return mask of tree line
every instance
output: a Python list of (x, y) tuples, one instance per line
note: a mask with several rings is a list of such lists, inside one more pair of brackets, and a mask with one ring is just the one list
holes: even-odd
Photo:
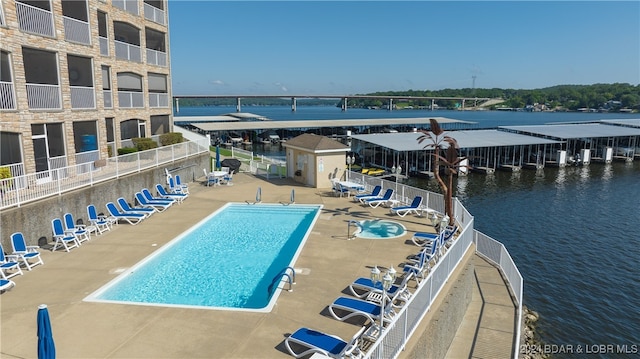
[[(434, 91), (426, 90), (422, 91), (418, 90), (377, 92), (365, 95), (381, 96), (381, 99), (348, 99), (348, 107), (379, 107), (388, 105), (388, 101), (382, 97), (386, 96), (450, 97), (479, 98), (501, 98), (505, 102), (493, 106), (489, 109), (494, 109), (498, 107), (523, 108), (530, 106), (543, 106), (550, 110), (558, 110), (575, 111), (581, 109), (587, 109), (606, 110), (612, 112), (616, 112), (622, 109), (640, 111), (640, 85), (635, 86), (627, 83), (615, 83), (611, 84), (575, 85), (561, 85), (538, 89), (501, 89), (497, 88), (487, 89), (478, 88), (446, 89)], [(455, 109), (461, 105), (458, 100), (439, 100), (435, 103), (441, 108)], [(408, 100), (401, 102), (414, 107), (427, 107), (431, 105), (431, 100)], [(400, 101), (394, 101), (397, 105)]]
[[(640, 111), (640, 85), (633, 85), (626, 83), (615, 83), (611, 84), (575, 85), (561, 85), (538, 89), (463, 88), (459, 89), (391, 91), (360, 94), (356, 95), (380, 96), (380, 98), (364, 99), (348, 98), (348, 108), (360, 108), (383, 107), (389, 104), (385, 97), (392, 96), (486, 98), (499, 98), (505, 101), (501, 103), (488, 108), (495, 109), (500, 107), (517, 108), (532, 108), (561, 111), (573, 111), (584, 109), (604, 110), (609, 112), (632, 111), (636, 112)], [(187, 107), (214, 106), (236, 106), (235, 96), (228, 98), (180, 98), (180, 105)], [(242, 105), (267, 106), (291, 106), (291, 98), (242, 98)], [(330, 99), (298, 99), (296, 103), (300, 106), (342, 106), (342, 100)], [(431, 106), (431, 100), (408, 100), (402, 101), (395, 100), (394, 104), (400, 107), (411, 106), (415, 108), (423, 108)], [(460, 100), (439, 100), (435, 102), (439, 108), (455, 109), (461, 107)], [(468, 101), (466, 107), (470, 106)]]

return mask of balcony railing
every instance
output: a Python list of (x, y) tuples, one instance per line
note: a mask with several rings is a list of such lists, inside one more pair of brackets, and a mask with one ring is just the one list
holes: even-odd
[(27, 32), (45, 36), (53, 37), (55, 36), (53, 16), (51, 11), (43, 9), (19, 2), (16, 2), (16, 11), (20, 30)]
[(119, 103), (118, 104), (119, 108), (140, 108), (144, 107), (144, 102), (143, 93), (141, 92), (122, 91), (118, 91), (118, 99)]
[(88, 87), (70, 86), (71, 104), (72, 109), (95, 109), (95, 89), (92, 87)]
[(115, 45), (115, 50), (116, 58), (126, 60), (137, 62), (142, 62), (141, 55), (141, 47), (137, 45), (131, 44), (116, 40), (114, 41)]
[(94, 162), (100, 159), (100, 154), (99, 149), (93, 151), (89, 151), (78, 153), (75, 156), (76, 163), (78, 167), (78, 173), (86, 173), (91, 171), (95, 169)]
[(16, 109), (16, 105), (15, 88), (14, 84), (11, 82), (6, 82), (0, 81), (0, 110), (11, 110)]
[(149, 107), (154, 108), (162, 107), (163, 108), (169, 107), (169, 97), (167, 93), (149, 93)]
[(109, 56), (109, 43), (108, 38), (104, 37), (99, 37), (100, 55), (105, 56)]
[(30, 109), (60, 109), (62, 108), (61, 104), (60, 87), (59, 85), (35, 84), (26, 84), (28, 104)]
[(161, 66), (166, 67), (167, 65), (167, 56), (166, 52), (163, 52), (155, 50), (150, 49), (146, 49), (146, 57), (147, 64)]
[(65, 40), (78, 43), (87, 45), (91, 45), (91, 35), (90, 30), (89, 23), (87, 22), (64, 16), (63, 20), (65, 32)]
[(107, 108), (113, 108), (113, 95), (111, 90), (105, 90), (103, 91), (103, 95), (104, 107)]
[(138, 0), (113, 0), (112, 5), (116, 7), (126, 11), (134, 15), (138, 15), (139, 13), (138, 4)]
[[(45, 198), (50, 197), (81, 188), (91, 186), (95, 184), (147, 169), (157, 167), (199, 154), (209, 152), (209, 144), (206, 139), (195, 142), (190, 141), (177, 144), (115, 157), (109, 157), (103, 167), (95, 167), (95, 162), (89, 162), (90, 166), (85, 163), (67, 167), (55, 167), (63, 162), (54, 159), (60, 163), (50, 163), (50, 170), (32, 174), (15, 176), (11, 178), (0, 180), (0, 188), (4, 190), (0, 194), (0, 209), (14, 207)], [(24, 183), (21, 187), (15, 184)]]
[(146, 3), (144, 3), (144, 15), (146, 19), (155, 22), (159, 24), (164, 25), (166, 24), (165, 19), (165, 11), (157, 8), (153, 6)]

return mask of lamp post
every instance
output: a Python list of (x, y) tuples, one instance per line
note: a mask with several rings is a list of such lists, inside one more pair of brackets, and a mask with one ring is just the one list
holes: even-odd
[(380, 302), (381, 306), (380, 317), (380, 326), (378, 332), (378, 340), (381, 337), (384, 324), (385, 307), (385, 303), (387, 295), (387, 292), (391, 287), (395, 279), (396, 270), (392, 267), (389, 269), (382, 279), (380, 277), (381, 273), (377, 266), (374, 266), (371, 271), (371, 279), (374, 284), (374, 286), (381, 282), (382, 290), (383, 290)]
[(396, 200), (398, 197), (398, 192), (397, 194), (398, 186), (398, 178), (402, 171), (402, 170), (401, 166), (396, 167), (395, 164), (393, 167), (392, 165), (391, 172), (394, 174), (395, 178), (396, 185), (395, 186)]
[(349, 167), (349, 173), (347, 175), (347, 181), (349, 181), (349, 175), (351, 171), (351, 168), (352, 164), (355, 164), (355, 157), (353, 156), (348, 156), (347, 154), (347, 163)]

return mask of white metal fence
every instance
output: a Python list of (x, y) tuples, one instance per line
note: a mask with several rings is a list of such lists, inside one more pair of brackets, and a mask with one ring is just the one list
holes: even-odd
[(70, 17), (64, 16), (63, 21), (65, 32), (65, 40), (79, 43), (89, 45), (91, 45), (91, 37), (89, 23), (85, 21), (78, 20)]
[(16, 103), (14, 86), (12, 82), (8, 82), (0, 81), (0, 110), (7, 110), (16, 108)]
[(167, 65), (167, 53), (151, 49), (146, 49), (146, 57), (147, 64), (161, 66), (166, 67)]
[(50, 170), (37, 173), (18, 176), (0, 180), (0, 209), (18, 206), (26, 203), (61, 194), (65, 192), (84, 187), (132, 173), (155, 167), (209, 151), (209, 141), (189, 141), (177, 144), (115, 157), (110, 157), (103, 162), (97, 161), (80, 164), (74, 166), (58, 167), (62, 162), (56, 163), (50, 163)]
[(92, 87), (70, 86), (70, 90), (71, 106), (74, 109), (92, 109), (96, 107), (95, 102), (95, 89)]
[(139, 45), (130, 44), (122, 41), (114, 40), (116, 58), (126, 60), (137, 62), (141, 62), (142, 57), (141, 56), (141, 49)]
[(144, 3), (144, 15), (146, 19), (150, 20), (162, 25), (165, 25), (165, 13), (164, 11), (146, 3)]
[(16, 2), (16, 11), (20, 29), (23, 31), (50, 37), (55, 37), (53, 15), (51, 11), (43, 9), (17, 1)]
[(60, 109), (62, 108), (61, 104), (60, 85), (35, 84), (29, 83), (26, 84), (28, 105), (32, 109)]

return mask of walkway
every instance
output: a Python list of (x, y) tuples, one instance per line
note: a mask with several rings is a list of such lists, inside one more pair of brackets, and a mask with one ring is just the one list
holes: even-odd
[(494, 266), (481, 257), (474, 255), (473, 260), (475, 269), (476, 285), (474, 289), (472, 300), (447, 354), (446, 358), (456, 359), (465, 358), (511, 358), (514, 350), (513, 341), (516, 325), (516, 308), (510, 294), (500, 273)]

